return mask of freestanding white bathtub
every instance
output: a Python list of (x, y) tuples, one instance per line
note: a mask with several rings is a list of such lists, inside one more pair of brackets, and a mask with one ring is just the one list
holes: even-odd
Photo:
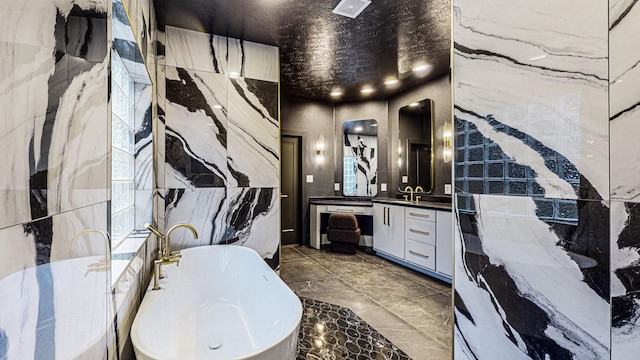
[(181, 250), (182, 258), (178, 266), (168, 265), (162, 267), (165, 278), (160, 280), (161, 290), (151, 290), (151, 284), (138, 311), (131, 330), (131, 337), (138, 360), (155, 359), (244, 359), (279, 360), (294, 359), (302, 311), (300, 300), (254, 250), (246, 247), (227, 245), (212, 245)]

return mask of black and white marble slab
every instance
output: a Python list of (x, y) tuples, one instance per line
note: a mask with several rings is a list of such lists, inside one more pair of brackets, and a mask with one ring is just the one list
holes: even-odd
[(278, 83), (240, 78), (231, 78), (228, 87), (228, 141), (227, 152), (229, 173), (228, 178), (229, 187), (279, 187), (279, 127), (278, 104)]
[(166, 90), (165, 165), (165, 186), (169, 188), (212, 187), (224, 187), (227, 183), (227, 76), (215, 73), (196, 71), (166, 66)]
[(135, 134), (135, 183), (136, 189), (147, 189), (149, 190), (153, 188), (153, 145), (152, 122), (152, 106), (153, 86), (145, 84), (136, 84), (134, 90), (135, 102), (135, 126), (134, 130)]
[(611, 201), (611, 300), (612, 304), (611, 317), (611, 359), (619, 360), (634, 358), (640, 350), (640, 326), (638, 322), (640, 315), (640, 300), (638, 282), (640, 278), (640, 203)]
[(565, 224), (540, 220), (536, 214), (536, 204), (533, 198), (498, 195), (475, 195), (468, 200), (473, 202), (473, 211), (458, 211), (455, 238), (455, 324), (454, 351), (456, 359), (555, 359), (559, 358), (600, 359), (609, 358), (610, 341), (609, 310), (609, 251), (608, 247), (609, 215), (608, 204), (598, 201), (578, 201), (579, 212), (577, 224)]
[(194, 240), (189, 230), (184, 229), (178, 230), (171, 237), (171, 249), (175, 250), (197, 246), (221, 244), (225, 243), (227, 228), (226, 218), (227, 214), (227, 188), (194, 188), (192, 189), (168, 189), (164, 194), (164, 230), (168, 231), (174, 225), (184, 223), (192, 224), (198, 231), (199, 239)]
[[(479, 3), (467, 0), (455, 0), (454, 4), (455, 114), (458, 118), (472, 122), (488, 137), (501, 146), (507, 155), (537, 170), (543, 170), (535, 150), (513, 137), (496, 136), (486, 129), (482, 129), (477, 119), (492, 119), (535, 138), (541, 145), (565, 157), (588, 180), (603, 199), (608, 199), (609, 177), (605, 170), (609, 165), (608, 138), (608, 36), (607, 1), (597, 0), (584, 7), (579, 1), (532, 3), (521, 1), (514, 3), (499, 16), (496, 12), (503, 4), (497, 1)], [(560, 187), (556, 197), (565, 196), (562, 184), (552, 184)]]
[(279, 267), (279, 224), (280, 220), (279, 201), (279, 192), (277, 188), (228, 188), (228, 196), (226, 222), (228, 226), (226, 238), (227, 243), (250, 247), (255, 250), (274, 268)]
[(166, 44), (166, 65), (187, 69), (224, 74), (228, 74), (227, 49), (227, 38), (225, 37), (168, 26), (165, 27)]
[(640, 180), (636, 171), (640, 165), (640, 148), (636, 137), (637, 129), (637, 124), (640, 118), (640, 54), (640, 45), (635, 41), (629, 41), (640, 36), (640, 30), (637, 25), (640, 20), (640, 6), (636, 1), (622, 0), (611, 0), (609, 5), (610, 9), (610, 44), (610, 110), (611, 166), (611, 199), (630, 201), (638, 201), (640, 194)]
[(236, 39), (228, 38), (228, 65), (229, 73), (235, 73), (244, 78), (274, 82), (279, 82), (279, 52), (277, 47)]

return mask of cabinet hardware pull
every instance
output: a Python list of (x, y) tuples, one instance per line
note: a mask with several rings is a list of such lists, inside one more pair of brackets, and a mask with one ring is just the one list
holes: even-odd
[(383, 207), (383, 225), (386, 225), (386, 207)]
[(390, 223), (390, 206), (387, 211), (387, 222), (388, 226), (392, 225)]
[(281, 196), (279, 197), (284, 198), (288, 198), (288, 195), (286, 194), (281, 194)]
[(411, 232), (420, 234), (427, 235), (427, 237), (430, 233), (431, 232), (425, 231), (423, 231), (414, 229), (410, 229)]
[(296, 230), (292, 229), (284, 229), (283, 228), (282, 233), (294, 232)]
[(413, 250), (409, 250), (409, 252), (413, 255), (419, 256), (427, 259), (430, 257), (427, 255), (426, 255), (412, 251)]
[(430, 216), (429, 214), (423, 214), (410, 212), (410, 215), (413, 216), (427, 218), (431, 217)]

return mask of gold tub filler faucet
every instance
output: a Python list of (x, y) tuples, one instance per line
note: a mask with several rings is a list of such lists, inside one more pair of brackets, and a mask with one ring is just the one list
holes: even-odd
[(170, 228), (166, 235), (164, 235), (157, 229), (148, 223), (144, 226), (158, 237), (158, 251), (157, 253), (158, 257), (154, 262), (154, 285), (152, 290), (160, 290), (159, 281), (162, 277), (161, 270), (162, 265), (176, 264), (178, 267), (181, 255), (179, 250), (175, 251), (170, 251), (170, 237), (173, 231), (179, 228), (187, 228), (192, 232), (194, 239), (198, 239), (198, 235), (196, 230), (192, 225), (183, 223), (184, 224), (178, 224)]

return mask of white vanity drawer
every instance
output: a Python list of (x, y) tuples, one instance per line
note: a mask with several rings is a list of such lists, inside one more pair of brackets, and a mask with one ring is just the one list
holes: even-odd
[(405, 242), (405, 260), (409, 262), (424, 268), (431, 270), (435, 270), (435, 246), (407, 239)]
[(435, 210), (410, 207), (406, 207), (405, 214), (406, 218), (410, 218), (428, 221), (435, 222), (436, 218), (436, 212)]
[(405, 238), (432, 245), (436, 245), (436, 223), (430, 221), (415, 219), (417, 218), (407, 217), (405, 220)]

